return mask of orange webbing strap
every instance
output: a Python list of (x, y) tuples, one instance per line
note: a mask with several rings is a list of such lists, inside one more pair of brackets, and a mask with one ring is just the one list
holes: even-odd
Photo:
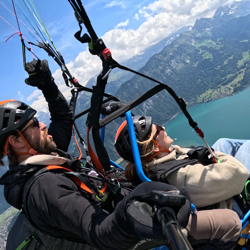
[[(70, 176), (71, 179), (82, 189), (92, 194), (93, 194), (93, 191), (88, 188), (77, 176)], [(46, 167), (48, 171), (49, 170), (62, 169), (68, 172), (73, 172), (73, 171), (67, 168), (55, 165), (50, 165)], [(103, 189), (98, 192), (100, 193), (104, 193), (106, 191), (107, 187), (107, 183), (106, 182)]]
[(160, 145), (156, 140), (152, 139), (153, 143), (160, 149), (164, 152), (170, 153), (172, 152), (168, 149), (161, 146)]
[(28, 152), (19, 153), (15, 153), (15, 155), (29, 155), (29, 154), (33, 155), (37, 155), (38, 153), (37, 151), (32, 148), (31, 147), (30, 145), (24, 137), (20, 131), (18, 131), (19, 134), (27, 146), (29, 150)]
[[(24, 137), (20, 131), (18, 131), (19, 134), (27, 146), (29, 150), (28, 152), (16, 153), (14, 154), (17, 155), (37, 155), (38, 153), (37, 151), (32, 148), (31, 147), (30, 145)], [(6, 155), (8, 155), (8, 151), (7, 153), (8, 149), (9, 141), (10, 136), (9, 135), (5, 143), (4, 150), (3, 154)]]
[(99, 173), (103, 175), (103, 170), (104, 170), (101, 163), (100, 162), (98, 158), (94, 152), (90, 144), (89, 138), (89, 134), (90, 130), (92, 127), (91, 125), (89, 128), (88, 126), (87, 135), (87, 140), (89, 155), (90, 156), (92, 161), (94, 165), (97, 169), (99, 172)]
[(74, 125), (72, 125), (72, 129), (75, 141), (79, 151), (80, 155), (78, 158), (79, 161), (82, 157), (82, 152), (77, 140), (74, 129)]

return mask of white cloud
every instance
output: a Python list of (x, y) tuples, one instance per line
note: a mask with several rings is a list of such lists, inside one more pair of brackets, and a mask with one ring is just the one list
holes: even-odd
[(119, 1), (120, 2), (116, 1), (113, 1), (105, 5), (105, 8), (109, 8), (117, 6), (121, 6), (124, 10), (126, 7), (126, 6), (125, 2)]
[(23, 94), (21, 94), (21, 91), (18, 91), (19, 100), (23, 102), (24, 98)]
[(126, 27), (129, 23), (129, 19), (128, 19), (124, 22), (120, 22), (122, 23), (117, 24), (116, 28), (121, 27)]
[(134, 19), (139, 20), (139, 16), (137, 12), (134, 17)]
[[(216, 9), (220, 6), (233, 2), (233, 0), (162, 0), (158, 0), (145, 7), (141, 8), (135, 16), (136, 19), (141, 17), (145, 19), (145, 20), (137, 30), (128, 29), (122, 28), (123, 29), (116, 28), (109, 31), (102, 37), (106, 45), (111, 50), (113, 58), (120, 63), (129, 59), (136, 55), (142, 53), (147, 48), (153, 45), (182, 27), (188, 25), (193, 25), (196, 19), (203, 17), (212, 17)], [(97, 74), (101, 69), (101, 60), (96, 56), (91, 55), (88, 51), (83, 51), (77, 56), (75, 60), (70, 62), (67, 66), (73, 76), (77, 78), (81, 85), (85, 85), (90, 78)], [(61, 75), (61, 70), (57, 70), (53, 75), (57, 84), (67, 99), (69, 99), (71, 95), (70, 90), (65, 84)], [(48, 105), (39, 97), (33, 104), (38, 108), (44, 109), (43, 107)], [(109, 7), (117, 5), (123, 6), (123, 2), (114, 1), (105, 6)]]
[(35, 90), (32, 94), (27, 97), (27, 101), (30, 101), (35, 98), (42, 94), (41, 90), (37, 90), (39, 89)]

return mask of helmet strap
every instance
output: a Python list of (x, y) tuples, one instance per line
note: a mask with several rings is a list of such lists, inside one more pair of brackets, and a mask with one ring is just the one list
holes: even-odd
[(30, 145), (24, 137), (20, 131), (18, 131), (18, 132), (20, 136), (21, 137), (28, 148), (29, 150), (28, 152), (16, 153), (14, 154), (17, 155), (34, 155), (38, 154), (38, 152), (32, 148), (31, 147)]
[(171, 153), (171, 151), (170, 150), (165, 148), (161, 146), (160, 145), (157, 141), (156, 143), (156, 140), (152, 139), (153, 143), (162, 151), (159, 151), (152, 155), (148, 157), (143, 158), (143, 160), (146, 160), (151, 159), (155, 157), (161, 153), (164, 152)]
[(155, 157), (161, 153), (161, 151), (159, 151), (154, 154), (148, 157), (143, 158), (145, 157), (142, 157), (143, 160), (147, 160), (151, 159)]
[(160, 153), (163, 152), (171, 153), (172, 152), (168, 149), (161, 146), (160, 145), (156, 140), (152, 139), (153, 143), (161, 150)]

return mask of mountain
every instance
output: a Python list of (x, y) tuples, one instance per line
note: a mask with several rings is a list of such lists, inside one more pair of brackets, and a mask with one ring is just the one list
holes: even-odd
[[(139, 55), (136, 56), (121, 64), (134, 70), (138, 70), (146, 64), (150, 57), (155, 54), (161, 51), (165, 47), (170, 44), (179, 37), (181, 33), (191, 29), (191, 26), (185, 26), (176, 32), (165, 38), (156, 44), (147, 49)], [(130, 72), (118, 69), (113, 69), (109, 76), (108, 83), (104, 92), (114, 95), (118, 89), (123, 83), (132, 78), (134, 74)], [(76, 114), (78, 114), (84, 110), (90, 107), (91, 94), (86, 92), (81, 92), (78, 97), (76, 108)], [(86, 120), (86, 116), (76, 119), (76, 123), (79, 128), (81, 128), (81, 133), (82, 137), (86, 140), (86, 126), (85, 124)], [(79, 154), (74, 138), (72, 137), (71, 143), (69, 147), (69, 151), (74, 155), (79, 155)], [(90, 79), (86, 85), (86, 87), (92, 88), (93, 84), (95, 86), (96, 76), (95, 76)], [(107, 138), (109, 132), (107, 130)]]
[[(4, 194), (4, 188), (1, 184), (0, 186), (0, 214), (4, 212), (4, 211), (10, 207), (10, 205), (5, 201)], [(7, 160), (5, 157), (3, 160), (5, 164), (4, 168), (3, 166), (0, 166), (0, 178), (7, 170)]]
[[(217, 10), (212, 18), (203, 18), (196, 20), (195, 24), (192, 29), (178, 34), (175, 38), (150, 58), (138, 71), (169, 85), (180, 97), (185, 99), (188, 108), (189, 107), (225, 96), (228, 96), (238, 92), (249, 86), (249, 54), (250, 50), (248, 26), (250, 17), (250, 2), (246, 1), (242, 1), (233, 3), (229, 5), (221, 7)], [(132, 111), (136, 114), (152, 115), (155, 123), (164, 124), (181, 112), (179, 107), (172, 98), (166, 91), (162, 91), (153, 97), (144, 102)], [(115, 96), (125, 103), (129, 102), (146, 92), (156, 85), (155, 83), (139, 76), (135, 75), (121, 84), (121, 79), (126, 79), (126, 77), (122, 77), (118, 79), (111, 75), (107, 84), (106, 91), (113, 94), (116, 89)], [(121, 118), (106, 126), (106, 136), (105, 145), (112, 159), (117, 159), (118, 156), (113, 147), (114, 133), (121, 122)], [(90, 99), (90, 94), (83, 94), (83, 98), (78, 99), (77, 113), (81, 111), (89, 105)], [(80, 118), (77, 123), (81, 129), (82, 136), (86, 139), (85, 119)], [(73, 141), (69, 150), (75, 154), (78, 155), (74, 142)], [(126, 73), (118, 72), (121, 76)], [(136, 57), (131, 62), (136, 62)]]
[[(249, 70), (249, 42), (250, 34), (248, 30), (248, 25), (250, 21), (250, 15), (235, 18), (231, 13), (230, 6), (235, 10), (234, 15), (236, 15), (236, 8), (242, 13), (241, 8), (248, 6), (248, 14), (250, 11), (250, 6), (249, 1), (219, 8), (216, 12), (213, 18), (201, 19), (197, 20), (192, 30), (181, 34), (178, 38), (160, 52), (149, 59), (145, 66), (141, 68), (140, 72), (152, 77), (154, 77), (173, 88), (179, 96), (183, 97), (186, 101), (188, 106), (191, 106), (227, 95), (233, 94), (243, 89), (248, 86)], [(148, 101), (147, 105), (142, 105), (136, 110), (148, 114), (156, 114), (162, 122), (169, 120), (172, 116), (176, 114), (177, 110), (168, 94), (162, 93)], [(116, 96), (126, 103), (140, 95), (154, 86), (155, 84), (138, 76), (134, 76), (132, 79), (124, 83), (117, 91)], [(167, 107), (166, 114), (159, 113), (156, 109), (161, 104)]]
[(203, 18), (196, 20), (194, 27), (198, 32), (204, 32), (208, 33), (215, 29), (215, 30), (220, 29), (221, 31), (225, 30), (223, 28), (226, 23), (227, 25), (229, 21), (235, 19), (246, 16), (250, 14), (250, 2), (248, 1), (242, 1), (240, 2), (235, 2), (225, 6), (219, 7), (216, 11), (213, 17), (214, 18)]
[[(192, 106), (226, 96), (232, 95), (244, 89), (250, 85), (250, 63), (249, 59), (250, 49), (250, 36), (249, 31), (250, 15), (242, 16), (240, 14), (250, 14), (250, 8), (249, 2), (240, 2), (219, 8), (216, 12), (213, 18), (202, 18), (197, 20), (192, 30), (183, 33), (160, 52), (151, 57), (145, 65), (138, 71), (168, 85), (181, 97), (185, 99), (188, 108)], [(158, 124), (164, 124), (181, 112), (179, 107), (170, 95), (166, 91), (162, 91), (135, 108), (132, 112), (137, 115), (141, 114), (153, 116), (154, 122)], [(123, 102), (128, 103), (152, 88), (157, 84), (137, 75), (132, 78), (121, 85), (115, 95)], [(114, 132), (118, 125), (116, 124), (110, 125), (111, 128), (107, 135), (108, 140), (106, 144), (111, 156), (116, 158), (112, 142), (114, 139)]]
[[(176, 32), (175, 32), (169, 36), (163, 39), (159, 42), (152, 46), (148, 48), (144, 51), (130, 59), (122, 63), (122, 65), (132, 69), (134, 70), (138, 70), (145, 65), (149, 58), (155, 54), (160, 52), (164, 47), (170, 44), (176, 39), (178, 38), (180, 34), (186, 31), (191, 29), (191, 26), (184, 26)], [(133, 73), (126, 71), (118, 69), (113, 69), (109, 76), (109, 79), (108, 84), (105, 90), (106, 93), (115, 94), (115, 93), (121, 84), (127, 80), (128, 80), (133, 77)], [(94, 85), (96, 80), (96, 76), (95, 76), (90, 79), (86, 85), (85, 86), (90, 88)]]
[(228, 20), (240, 17), (247, 16), (250, 12), (250, 2), (248, 1), (241, 1), (239, 2), (238, 1), (231, 3), (231, 4), (219, 7), (216, 11), (213, 18), (215, 20)]

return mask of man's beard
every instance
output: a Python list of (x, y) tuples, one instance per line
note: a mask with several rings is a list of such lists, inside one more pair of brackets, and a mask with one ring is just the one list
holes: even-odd
[(57, 147), (55, 143), (52, 138), (47, 139), (47, 129), (45, 129), (44, 132), (43, 136), (43, 140), (41, 142), (39, 137), (37, 140), (32, 140), (28, 134), (25, 135), (26, 140), (27, 140), (31, 147), (32, 148), (38, 152), (38, 153), (43, 154), (51, 154), (51, 153), (56, 151)]

